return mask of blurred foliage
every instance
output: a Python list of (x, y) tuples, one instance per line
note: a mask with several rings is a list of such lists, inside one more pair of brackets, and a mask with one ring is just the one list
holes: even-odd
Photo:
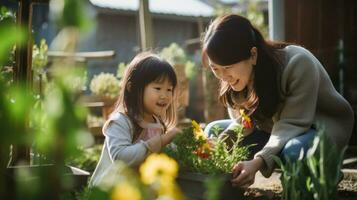
[(126, 64), (122, 62), (118, 64), (117, 72), (116, 77), (120, 80), (123, 78), (126, 67)]
[(3, 83), (8, 85), (13, 82), (13, 67), (15, 64), (15, 49), (16, 44), (20, 44), (25, 41), (25, 35), (21, 27), (16, 27), (15, 20), (15, 14), (10, 11), (5, 7), (0, 7), (0, 36), (1, 40), (0, 49), (0, 72)]
[(84, 147), (79, 148), (79, 154), (75, 156), (71, 156), (67, 159), (66, 163), (71, 166), (72, 166), (85, 170), (89, 172), (93, 172), (99, 160), (101, 153), (103, 145), (94, 145), (94, 146), (87, 148), (82, 148)]
[(160, 56), (168, 62), (175, 67), (177, 66), (175, 65), (183, 65), (184, 67), (184, 72), (187, 78), (190, 80), (194, 79), (198, 72), (198, 68), (195, 62), (191, 61), (186, 53), (182, 47), (175, 43), (171, 43), (168, 47), (163, 48), (161, 52), (160, 51)]
[(220, 190), (224, 184), (224, 178), (221, 176), (211, 176), (213, 177), (209, 177), (205, 182), (206, 191), (204, 195), (206, 200), (218, 200), (220, 196)]
[(160, 51), (160, 56), (172, 65), (179, 64), (185, 64), (185, 63), (187, 59), (186, 53), (184, 51), (179, 45), (175, 43), (171, 43), (168, 47), (163, 48), (161, 52)]
[(0, 66), (2, 66), (5, 64), (10, 64), (7, 62), (11, 61), (7, 58), (13, 58), (13, 55), (11, 55), (13, 48), (17, 42), (20, 42), (25, 40), (24, 36), (22, 32), (20, 31), (16, 31), (17, 28), (15, 22), (15, 14), (10, 11), (5, 7), (2, 6), (0, 9), (0, 38), (5, 38), (1, 40), (0, 59)]
[(185, 64), (185, 73), (188, 79), (191, 80), (195, 79), (196, 75), (197, 76), (199, 68), (197, 67), (196, 63), (193, 63), (195, 62), (188, 60)]
[(92, 23), (93, 23), (88, 14), (88, 12), (86, 12), (85, 5), (86, 1), (84, 0), (51, 0), (50, 7), (50, 11), (54, 16), (57, 20), (58, 24), (60, 28), (69, 27), (76, 27), (80, 30), (86, 31), (90, 29), (92, 27)]
[(32, 99), (19, 84), (10, 88), (10, 84), (12, 84), (12, 74), (6, 65), (11, 65), (13, 61), (13, 49), (16, 43), (20, 44), (26, 39), (21, 29), (17, 28), (14, 23), (14, 15), (5, 8), (1, 6), (0, 15), (0, 36), (1, 40), (0, 45), (0, 118), (0, 125), (2, 129), (0, 136), (0, 197), (9, 197), (9, 192), (14, 191), (9, 184), (9, 178), (5, 173), (8, 165), (11, 161), (10, 145), (15, 144), (28, 144), (31, 142), (29, 135), (22, 134), (28, 131), (28, 127), (25, 122), (25, 121), (29, 116), (32, 103)]
[(234, 9), (233, 10), (232, 5), (227, 5), (223, 4), (220, 0), (211, 0), (211, 1), (214, 6), (215, 10), (215, 14), (218, 16), (226, 14), (231, 14), (231, 13), (240, 15), (245, 17), (250, 20), (253, 26), (257, 28), (262, 34), (264, 38), (268, 38), (269, 37), (269, 33), (268, 24), (264, 24), (264, 16), (263, 11), (259, 10), (258, 5), (259, 1), (253, 0), (236, 0), (236, 3), (242, 7), (239, 9)]
[[(90, 134), (86, 132), (85, 125), (86, 110), (78, 104), (79, 93), (74, 83), (81, 71), (75, 66), (75, 62), (68, 60), (61, 60), (51, 66), (53, 73), (44, 93), (44, 98), (40, 98), (31, 91), (28, 86), (24, 87), (21, 81), (15, 85), (7, 83), (3, 72), (4, 66), (9, 63), (10, 53), (14, 48), (15, 44), (26, 41), (24, 35), (20, 28), (16, 26), (10, 13), (3, 8), (1, 9), (0, 34), (1, 41), (0, 46), (0, 91), (0, 124), (3, 129), (0, 140), (0, 197), (6, 199), (59, 199), (61, 193), (74, 187), (74, 176), (67, 176), (63, 174), (72, 173), (65, 165), (66, 157), (79, 155), (78, 146), (87, 146), (93, 142)], [(11, 145), (14, 149), (20, 145), (31, 146), (32, 164), (41, 164), (45, 163), (51, 165), (31, 166), (20, 167), (16, 166), (8, 166), (11, 160)], [(44, 66), (47, 62), (46, 58), (47, 46), (43, 41), (39, 49), (34, 48), (34, 68), (38, 69)], [(62, 16), (75, 16), (79, 8), (70, 8), (74, 1), (66, 1), (64, 6), (66, 13)], [(42, 158), (43, 163), (36, 163), (37, 154)], [(71, 25), (80, 25), (75, 20)], [(12, 163), (16, 165), (21, 163)]]
[(87, 117), (87, 126), (90, 127), (96, 127), (103, 126), (105, 122), (104, 118), (101, 116), (97, 116), (92, 114), (88, 114)]
[(122, 161), (116, 161), (113, 165), (109, 166), (107, 173), (103, 177), (99, 184), (93, 187), (88, 190), (84, 190), (80, 196), (86, 199), (104, 199), (123, 200), (156, 199), (158, 200), (163, 199), (180, 200), (184, 199), (182, 194), (175, 181), (178, 171), (178, 165), (174, 160), (163, 154), (151, 154), (140, 167), (138, 174), (130, 168), (125, 165)]
[(39, 74), (43, 74), (44, 72), (44, 67), (47, 65), (48, 61), (48, 54), (47, 56), (48, 50), (48, 46), (45, 39), (41, 39), (40, 44), (38, 47), (35, 43), (35, 45), (33, 45), (32, 58), (32, 69)]
[(337, 151), (335, 145), (330, 142), (323, 129), (319, 129), (318, 134), (313, 141), (312, 147), (308, 151), (305, 159), (302, 151), (299, 160), (295, 162), (288, 160), (284, 163), (277, 157), (274, 158), (282, 170), (281, 182), (283, 187), (282, 199), (296, 200), (305, 199), (317, 200), (338, 199), (337, 186), (343, 176), (341, 170), (343, 158), (345, 150), (341, 151)]

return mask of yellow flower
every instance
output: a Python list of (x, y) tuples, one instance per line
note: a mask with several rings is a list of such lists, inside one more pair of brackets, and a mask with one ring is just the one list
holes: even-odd
[(151, 154), (142, 165), (141, 165), (139, 170), (140, 172), (142, 182), (146, 184), (151, 184), (157, 181), (164, 180), (168, 181), (172, 181), (176, 178), (178, 171), (178, 165), (176, 161), (164, 154)]
[(158, 199), (165, 199), (176, 200), (180, 200), (184, 199), (184, 198), (181, 191), (177, 185), (173, 181), (169, 182), (160, 181), (160, 187), (158, 190)]
[(111, 195), (111, 200), (140, 200), (141, 198), (141, 194), (139, 190), (135, 187), (127, 182), (122, 182), (115, 186)]
[(195, 135), (196, 139), (203, 138), (201, 139), (206, 139), (206, 136), (199, 124), (194, 120), (192, 120), (192, 123), (193, 131)]
[(244, 128), (252, 128), (253, 125), (252, 124), (250, 117), (245, 113), (244, 109), (240, 109), (240, 113), (242, 118), (242, 124)]

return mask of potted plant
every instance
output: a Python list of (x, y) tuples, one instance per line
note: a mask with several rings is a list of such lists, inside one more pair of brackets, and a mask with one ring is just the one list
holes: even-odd
[(103, 116), (106, 120), (111, 112), (112, 112), (114, 104), (118, 95), (119, 95), (120, 87), (120, 82), (113, 74), (109, 73), (103, 73), (103, 72), (98, 75), (95, 75), (93, 79), (91, 80), (90, 87), (91, 92), (95, 95), (92, 100), (92, 101), (99, 102), (103, 102)]
[(179, 121), (183, 120), (185, 117), (185, 108), (188, 106), (189, 102), (189, 80), (186, 73), (186, 68), (187, 64), (192, 66), (192, 63), (188, 63), (187, 58), (187, 57), (184, 51), (178, 44), (174, 43), (172, 43), (172, 44), (161, 51), (160, 56), (166, 60), (171, 64), (174, 66), (178, 81), (177, 91), (178, 103), (178, 115)]
[(249, 146), (241, 146), (243, 126), (237, 126), (234, 131), (237, 135), (236, 140), (232, 142), (232, 146), (230, 148), (226, 143), (229, 138), (220, 138), (218, 137), (208, 138), (204, 133), (200, 126), (194, 121), (192, 121), (192, 127), (187, 128), (173, 140), (173, 145), (164, 150), (167, 154), (178, 162), (180, 167), (180, 172), (177, 181), (188, 198), (200, 199), (204, 198), (203, 194), (208, 194), (206, 182), (215, 177), (222, 181), (221, 187), (216, 188), (219, 195), (219, 199), (239, 199), (239, 197), (243, 198), (243, 190), (232, 187), (230, 180), (232, 179), (231, 170), (236, 163), (247, 158)]

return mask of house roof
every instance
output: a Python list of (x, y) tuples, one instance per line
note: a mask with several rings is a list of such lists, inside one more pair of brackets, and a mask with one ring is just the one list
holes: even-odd
[[(152, 13), (161, 14), (166, 14), (183, 16), (200, 17), (198, 16), (207, 17), (211, 17), (214, 13), (214, 9), (210, 6), (198, 0), (149, 0), (149, 8)], [(139, 0), (90, 0), (91, 3), (97, 7), (113, 9), (129, 11), (137, 11), (139, 7)]]

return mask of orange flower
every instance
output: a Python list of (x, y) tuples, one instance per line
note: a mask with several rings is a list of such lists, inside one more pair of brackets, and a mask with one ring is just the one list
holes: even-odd
[(249, 116), (245, 113), (244, 109), (240, 109), (240, 112), (242, 120), (242, 124), (244, 128), (252, 128), (253, 126), (252, 122)]
[(207, 139), (203, 145), (198, 148), (195, 152), (199, 157), (204, 158), (204, 159), (209, 157), (210, 155), (210, 153), (212, 149), (213, 145), (210, 140)]

